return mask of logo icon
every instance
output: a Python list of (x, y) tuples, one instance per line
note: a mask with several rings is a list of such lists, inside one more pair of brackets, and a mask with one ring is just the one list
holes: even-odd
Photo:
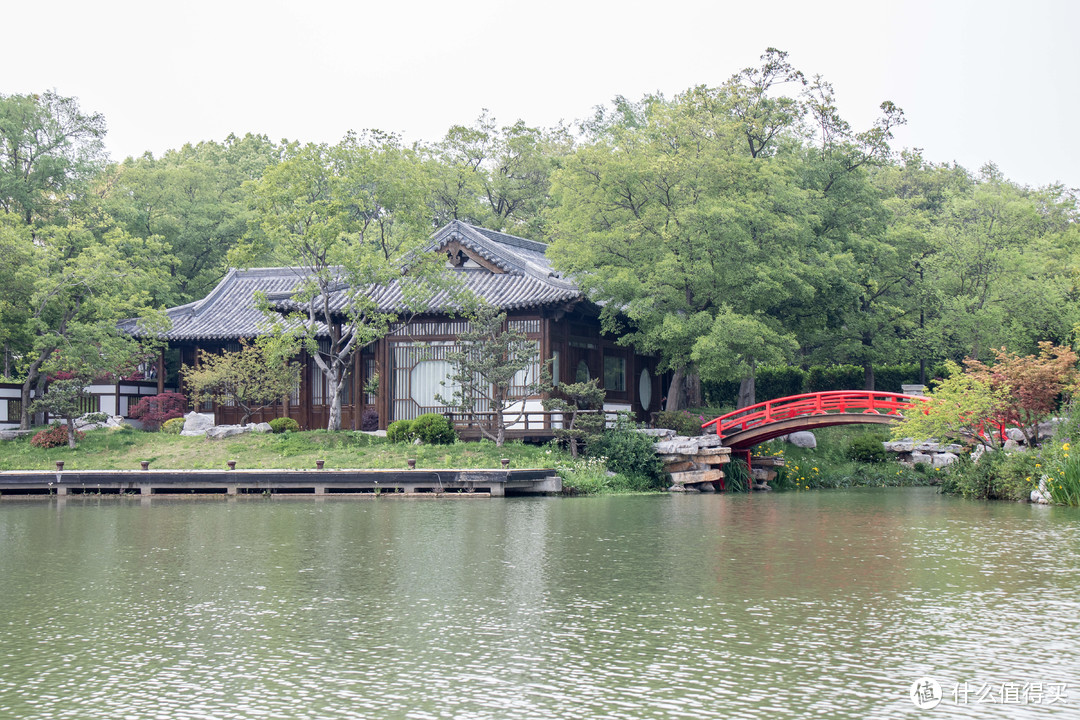
[(913, 704), (918, 708), (924, 710), (932, 709), (938, 706), (942, 699), (942, 689), (938, 682), (932, 678), (928, 677), (922, 677), (912, 683), (909, 693), (910, 698)]

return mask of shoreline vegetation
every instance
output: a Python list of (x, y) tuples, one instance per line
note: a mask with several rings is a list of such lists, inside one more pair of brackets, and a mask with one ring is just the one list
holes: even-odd
[[(138, 470), (142, 461), (149, 461), (153, 469), (193, 470), (223, 469), (234, 460), (238, 469), (304, 470), (313, 468), (319, 459), (329, 468), (405, 468), (410, 458), (422, 469), (499, 468), (504, 457), (513, 468), (554, 468), (564, 480), (565, 494), (576, 495), (652, 492), (666, 488), (666, 483), (651, 481), (625, 469), (617, 460), (584, 454), (576, 458), (555, 444), (535, 445), (509, 441), (499, 449), (492, 441), (458, 442), (446, 445), (392, 443), (385, 438), (361, 432), (304, 431), (275, 434), (251, 433), (219, 440), (124, 428), (90, 430), (74, 450), (67, 447), (39, 448), (31, 445), (27, 436), (4, 442), (0, 470), (54, 470), (56, 461), (64, 461), (66, 470)], [(775, 441), (760, 447), (757, 455), (783, 455), (788, 465), (771, 484), (776, 490), (807, 491), (815, 489), (871, 486), (882, 487), (936, 484), (938, 473), (907, 469), (892, 461), (863, 462), (849, 458), (849, 448), (859, 439), (875, 435), (862, 426), (843, 426), (819, 432), (817, 449), (803, 449)], [(728, 491), (733, 484), (729, 473)]]

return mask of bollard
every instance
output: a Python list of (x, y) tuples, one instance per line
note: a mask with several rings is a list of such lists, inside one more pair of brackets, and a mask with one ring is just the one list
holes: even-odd
[(56, 461), (56, 469), (58, 472), (63, 471), (65, 463), (65, 461), (60, 460), (62, 461)]
[(410, 470), (411, 470), (415, 469), (416, 465), (416, 459), (410, 457), (407, 461), (408, 466)]
[(142, 471), (147, 471), (149, 468), (150, 462), (148, 461), (140, 461)]
[(324, 467), (325, 460), (317, 460), (316, 463), (316, 468), (321, 471)]
[(501, 460), (501, 464), (503, 469), (507, 469), (508, 468), (510, 463), (510, 459), (508, 458), (502, 458)]
[(236, 466), (236, 461), (234, 460), (232, 461), (227, 461), (227, 466), (230, 471), (235, 470)]

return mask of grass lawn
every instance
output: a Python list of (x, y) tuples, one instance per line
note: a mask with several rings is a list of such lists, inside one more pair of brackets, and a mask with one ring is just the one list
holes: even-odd
[(553, 468), (565, 453), (546, 447), (511, 442), (498, 449), (492, 442), (458, 442), (451, 445), (410, 445), (389, 443), (384, 438), (348, 431), (334, 433), (319, 431), (276, 434), (253, 433), (217, 440), (127, 429), (101, 429), (88, 432), (75, 450), (64, 447), (43, 449), (32, 446), (27, 437), (0, 443), (0, 470), (53, 470), (57, 460), (63, 460), (67, 470), (86, 470), (139, 469), (141, 461), (149, 461), (154, 469), (225, 469), (227, 461), (235, 460), (239, 469), (311, 469), (317, 460), (324, 460), (327, 468), (405, 468), (409, 458), (416, 458), (418, 468), (499, 468), (501, 458), (510, 458), (512, 468)]

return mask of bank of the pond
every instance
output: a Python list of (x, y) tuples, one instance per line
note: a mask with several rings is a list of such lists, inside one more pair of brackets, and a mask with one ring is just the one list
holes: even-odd
[[(884, 452), (879, 443), (890, 438), (877, 427), (862, 425), (845, 425), (818, 429), (814, 432), (817, 442), (816, 448), (801, 448), (779, 440), (770, 441), (755, 448), (755, 454), (761, 456), (781, 456), (786, 460), (775, 481), (769, 483), (777, 490), (806, 490), (863, 487), (897, 487), (939, 485), (947, 471), (936, 470), (920, 465), (910, 469), (897, 462), (893, 454)], [(882, 452), (867, 454), (866, 448), (876, 445)]]
[(123, 428), (90, 430), (74, 450), (64, 446), (46, 449), (32, 446), (28, 436), (0, 443), (0, 471), (54, 471), (58, 462), (63, 462), (65, 471), (138, 471), (146, 461), (153, 470), (197, 471), (223, 471), (233, 462), (237, 471), (279, 470), (286, 471), (314, 470), (319, 462), (326, 469), (406, 470), (412, 460), (417, 470), (500, 470), (506, 460), (510, 469), (547, 469), (560, 476), (567, 494), (598, 494), (641, 490), (641, 480), (609, 470), (606, 462), (598, 458), (574, 458), (554, 444), (540, 446), (510, 441), (500, 448), (490, 441), (458, 442), (447, 445), (416, 445), (388, 442), (385, 438), (365, 433), (316, 431), (275, 434), (252, 433), (216, 440)]

